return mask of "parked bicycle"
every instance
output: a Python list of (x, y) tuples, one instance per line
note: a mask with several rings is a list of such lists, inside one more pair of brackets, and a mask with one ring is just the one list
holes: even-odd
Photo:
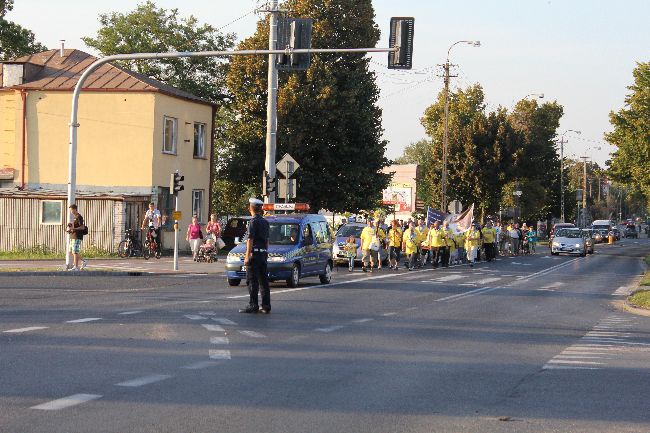
[(138, 256), (142, 254), (142, 245), (138, 238), (138, 233), (135, 229), (126, 230), (125, 239), (120, 242), (118, 246), (118, 257), (124, 258)]
[(153, 256), (158, 259), (160, 259), (162, 254), (160, 240), (154, 227), (153, 224), (150, 224), (147, 232), (146, 239), (143, 245), (143, 251), (142, 251), (144, 259), (148, 260), (149, 258)]

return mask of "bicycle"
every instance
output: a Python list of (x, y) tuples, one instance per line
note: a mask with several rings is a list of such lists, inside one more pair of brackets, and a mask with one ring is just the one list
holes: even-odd
[(143, 245), (143, 257), (146, 261), (152, 256), (160, 260), (162, 254), (160, 242), (159, 241), (155, 230), (152, 225), (150, 225), (146, 235), (146, 239)]
[(125, 258), (140, 255), (142, 252), (142, 245), (138, 239), (138, 236), (136, 235), (137, 231), (132, 229), (128, 229), (130, 230), (126, 230), (125, 239), (120, 242), (118, 246), (118, 256), (121, 258)]

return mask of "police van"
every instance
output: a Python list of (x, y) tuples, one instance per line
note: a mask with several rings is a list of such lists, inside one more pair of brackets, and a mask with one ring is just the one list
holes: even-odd
[[(311, 214), (292, 213), (274, 215), (265, 217), (269, 224), (268, 273), (270, 281), (286, 281), (289, 287), (297, 287), (302, 278), (313, 276), (318, 276), (322, 284), (329, 284), (331, 280), (333, 261), (332, 253), (333, 243), (329, 226), (323, 215)], [(246, 238), (244, 237), (238, 245), (233, 248), (227, 256), (226, 271), (228, 281), (231, 286), (236, 286), (246, 279), (246, 268), (244, 261), (246, 250)], [(265, 205), (265, 210), (300, 211), (309, 209), (308, 205), (292, 204), (276, 204), (274, 205)]]

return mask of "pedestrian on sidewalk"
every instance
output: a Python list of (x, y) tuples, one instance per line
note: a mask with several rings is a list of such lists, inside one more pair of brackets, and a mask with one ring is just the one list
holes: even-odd
[(520, 236), (521, 231), (518, 224), (516, 222), (509, 231), (510, 238), (512, 247), (512, 255), (518, 256), (519, 254), (521, 235)]
[[(268, 221), (262, 217), (263, 207), (263, 201), (252, 197), (249, 201), (249, 212), (253, 218), (249, 221), (244, 265), (246, 266), (247, 279), (247, 283), (249, 294), (249, 304), (246, 308), (238, 310), (241, 313), (261, 313), (266, 314), (270, 313), (271, 309), (270, 289), (268, 279), (268, 259), (269, 231), (270, 227)], [(258, 292), (261, 292), (262, 302), (260, 309), (258, 299)]]
[(88, 230), (83, 219), (82, 215), (78, 212), (78, 208), (76, 204), (71, 204), (69, 209), (73, 216), (72, 222), (68, 223), (67, 230), (70, 236), (68, 251), (72, 254), (73, 261), (72, 266), (68, 271), (78, 271), (84, 269), (87, 264), (86, 260), (83, 260), (80, 250), (84, 234), (88, 234)]
[(354, 235), (350, 235), (345, 244), (344, 249), (346, 256), (348, 260), (349, 268), (349, 272), (353, 272), (354, 266), (354, 261), (357, 255), (357, 244)]
[(192, 223), (188, 227), (186, 237), (186, 239), (190, 244), (193, 256), (193, 260), (196, 261), (199, 249), (203, 239), (203, 235), (201, 226), (196, 215), (192, 216)]
[(217, 251), (217, 255), (220, 249), (225, 246), (221, 237), (222, 228), (215, 214), (210, 214), (210, 220), (206, 227), (207, 237), (212, 238), (215, 244)]
[(471, 227), (466, 233), (466, 238), (465, 245), (467, 252), (467, 258), (471, 267), (473, 267), (477, 256), (477, 252), (479, 247), (480, 241), (480, 231), (477, 224)]

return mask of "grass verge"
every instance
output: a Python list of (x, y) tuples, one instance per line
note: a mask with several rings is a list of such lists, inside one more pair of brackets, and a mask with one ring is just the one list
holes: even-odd
[[(642, 287), (650, 287), (650, 270), (648, 270), (640, 282), (641, 289), (637, 291), (628, 297), (628, 302), (633, 305), (641, 308), (650, 309), (650, 289), (646, 289)], [(648, 266), (650, 266), (650, 255), (645, 257), (645, 261)]]

